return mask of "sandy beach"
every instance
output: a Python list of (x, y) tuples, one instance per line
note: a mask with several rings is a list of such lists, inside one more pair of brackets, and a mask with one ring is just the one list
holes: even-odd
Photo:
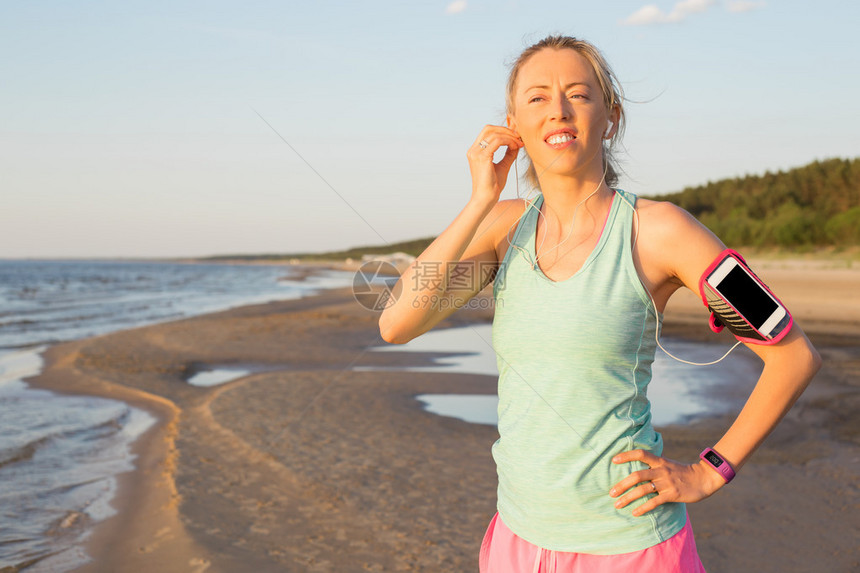
[[(478, 550), (484, 530), (495, 510), (496, 475), (489, 448), (497, 437), (495, 428), (426, 413), (414, 396), (423, 393), (494, 393), (496, 380), (492, 376), (394, 371), (353, 371), (354, 367), (428, 365), (426, 354), (367, 352), (370, 347), (383, 344), (376, 327), (378, 314), (360, 307), (346, 288), (303, 299), (258, 305), (58, 345), (47, 351), (44, 371), (29, 384), (58, 391), (116, 398), (153, 413), (159, 422), (134, 444), (137, 470), (120, 476), (115, 516), (99, 524), (86, 550), (94, 560), (78, 571), (245, 572), (477, 571)], [(859, 270), (784, 263), (754, 264), (821, 351), (825, 365), (804, 396), (731, 485), (705, 501), (688, 506), (702, 559), (709, 573), (738, 572), (860, 571), (860, 417), (860, 315)], [(731, 422), (731, 416), (714, 416), (686, 426), (661, 427), (669, 458), (693, 462), (703, 447), (714, 443)], [(696, 296), (675, 296), (666, 312), (665, 334), (700, 340), (722, 340), (707, 329), (704, 309)], [(221, 386), (197, 387), (185, 382), (195, 371), (240, 364), (255, 372)], [(463, 310), (440, 327), (491, 321), (491, 311)], [(754, 381), (744, 380), (725, 392), (749, 392)]]

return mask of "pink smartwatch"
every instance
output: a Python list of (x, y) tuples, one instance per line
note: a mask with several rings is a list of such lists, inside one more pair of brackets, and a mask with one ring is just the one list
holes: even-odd
[(735, 472), (729, 463), (712, 448), (707, 448), (701, 452), (699, 457), (712, 467), (716, 471), (720, 474), (727, 483), (731, 481), (735, 476)]

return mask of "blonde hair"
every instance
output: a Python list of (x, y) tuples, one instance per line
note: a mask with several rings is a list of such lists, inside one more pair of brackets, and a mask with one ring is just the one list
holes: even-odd
[[(506, 89), (506, 112), (511, 115), (514, 110), (514, 96), (518, 77), (522, 67), (532, 56), (544, 49), (572, 49), (585, 58), (590, 64), (594, 71), (600, 86), (607, 111), (611, 113), (614, 107), (618, 109), (618, 118), (615, 131), (604, 148), (603, 153), (605, 172), (605, 182), (612, 187), (617, 184), (619, 171), (615, 164), (612, 152), (623, 133), (625, 125), (625, 114), (623, 106), (623, 91), (617, 78), (606, 60), (597, 48), (589, 42), (569, 36), (554, 35), (549, 36), (525, 49), (514, 62), (509, 73)], [(540, 188), (537, 174), (533, 164), (526, 154), (528, 168), (525, 174), (526, 181), (537, 189)]]

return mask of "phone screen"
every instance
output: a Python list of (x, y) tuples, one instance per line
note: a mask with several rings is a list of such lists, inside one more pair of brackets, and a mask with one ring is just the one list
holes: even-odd
[(766, 293), (762, 287), (739, 266), (735, 266), (716, 287), (729, 303), (758, 330), (778, 307), (777, 303)]

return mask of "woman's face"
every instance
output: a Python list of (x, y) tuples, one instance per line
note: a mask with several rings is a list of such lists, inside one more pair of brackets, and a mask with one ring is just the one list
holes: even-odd
[(536, 53), (522, 66), (516, 81), (513, 103), (514, 109), (508, 116), (509, 127), (518, 132), (533, 163), (539, 178), (546, 173), (599, 177), (603, 170), (602, 142), (610, 119), (596, 75), (587, 59), (572, 49), (557, 50), (548, 48)]

